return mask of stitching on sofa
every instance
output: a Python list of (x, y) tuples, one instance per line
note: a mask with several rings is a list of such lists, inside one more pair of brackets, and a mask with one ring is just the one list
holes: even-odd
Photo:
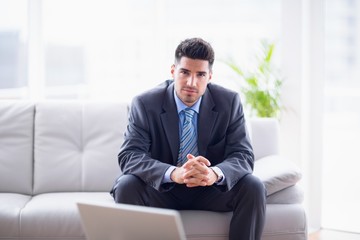
[(31, 200), (33, 199), (33, 195), (31, 195), (27, 202), (24, 205), (20, 210), (19, 213), (19, 221), (18, 219), (19, 225), (19, 229), (18, 238), (21, 239), (22, 237), (22, 215), (23, 211)]
[(297, 230), (289, 231), (279, 231), (269, 232), (265, 232), (264, 231), (263, 236), (273, 236), (282, 235), (286, 235), (291, 234), (289, 235), (298, 234), (306, 234), (306, 229), (295, 229)]
[(32, 103), (33, 105), (33, 115), (32, 138), (32, 165), (31, 163), (32, 170), (31, 168), (32, 173), (32, 177), (31, 190), (30, 194), (33, 196), (34, 195), (35, 175), (35, 126), (36, 128), (35, 124), (36, 118), (37, 104), (36, 103)]
[(84, 191), (85, 187), (85, 177), (84, 170), (85, 172), (84, 153), (84, 112), (85, 110), (84, 103), (81, 103), (81, 111), (80, 128), (80, 136), (81, 134), (80, 141), (80, 147), (79, 152), (80, 150), (81, 166), (81, 172), (80, 170), (81, 178), (81, 190)]
[(62, 237), (56, 236), (52, 237), (46, 236), (42, 237), (44, 236), (37, 236), (35, 237), (21, 237), (18, 239), (23, 240), (40, 239), (48, 240), (52, 239), (56, 239), (60, 240), (64, 239), (65, 240), (67, 239), (72, 240), (77, 239), (82, 240), (86, 240), (86, 237), (85, 236), (73, 237)]
[(228, 235), (226, 234), (187, 234), (186, 237), (188, 239), (195, 238), (195, 239), (199, 238), (203, 238), (206, 237), (206, 239), (216, 238), (223, 237), (221, 238), (228, 237)]

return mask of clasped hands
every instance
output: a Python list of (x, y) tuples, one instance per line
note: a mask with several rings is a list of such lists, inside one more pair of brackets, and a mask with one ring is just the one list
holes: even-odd
[(170, 176), (173, 182), (180, 184), (186, 184), (187, 187), (210, 186), (216, 182), (218, 178), (216, 174), (210, 167), (211, 164), (209, 160), (201, 156), (196, 157), (188, 153), (187, 158), (188, 158), (187, 162), (180, 167), (176, 167), (174, 171), (173, 170)]

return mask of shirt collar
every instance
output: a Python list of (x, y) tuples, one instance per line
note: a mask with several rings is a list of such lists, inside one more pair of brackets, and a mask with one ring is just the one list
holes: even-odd
[(177, 95), (175, 91), (175, 88), (174, 90), (174, 98), (176, 103), (178, 114), (183, 110), (187, 108), (193, 109), (195, 112), (199, 114), (199, 110), (201, 101), (202, 99), (202, 95), (195, 104), (190, 107), (189, 107), (182, 102), (182, 101)]

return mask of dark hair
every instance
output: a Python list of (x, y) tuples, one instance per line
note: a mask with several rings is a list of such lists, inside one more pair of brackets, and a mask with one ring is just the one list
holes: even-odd
[(214, 51), (210, 44), (207, 42), (200, 38), (192, 38), (184, 40), (180, 43), (176, 49), (175, 54), (175, 62), (179, 62), (182, 56), (183, 57), (187, 57), (193, 59), (207, 60), (209, 63), (209, 68), (212, 69), (212, 66), (214, 62)]

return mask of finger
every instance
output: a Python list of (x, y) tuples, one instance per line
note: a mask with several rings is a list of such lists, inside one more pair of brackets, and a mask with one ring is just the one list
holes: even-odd
[(211, 167), (211, 162), (209, 160), (202, 156), (198, 156), (197, 158), (196, 156), (196, 160), (199, 162), (204, 164), (209, 167), (210, 165)]
[(188, 161), (189, 162), (197, 161), (199, 163), (207, 165), (205, 166), (210, 166), (211, 164), (211, 162), (206, 158), (202, 156), (198, 156), (196, 157), (190, 154), (187, 155)]
[(196, 157), (190, 154), (187, 155), (188, 161), (187, 160), (186, 165), (191, 165), (192, 167), (192, 165), (197, 163), (203, 165), (208, 166), (212, 165), (211, 164), (209, 160), (202, 156), (198, 156)]
[(199, 186), (203, 187), (207, 186), (207, 183), (204, 181), (199, 181), (201, 182), (187, 183), (186, 186), (189, 187), (201, 187)]
[(190, 187), (201, 186), (205, 186), (207, 185), (207, 181), (203, 180), (199, 178), (188, 178), (184, 180), (184, 182), (186, 185), (186, 186)]
[(210, 180), (209, 175), (210, 174), (205, 174), (196, 170), (193, 170), (188, 172), (183, 175), (184, 183), (189, 182), (203, 181), (208, 182)]
[(190, 166), (189, 167), (193, 165), (195, 162), (193, 161), (197, 158), (191, 154), (187, 154), (187, 159), (189, 160), (186, 161), (184, 165), (186, 166)]
[(191, 157), (189, 158), (188, 159), (185, 163), (184, 163), (182, 167), (186, 169), (191, 169), (195, 163), (196, 165), (197, 163), (196, 159), (193, 155), (189, 154), (187, 155)]
[(204, 182), (208, 182), (210, 178), (209, 179), (208, 175), (202, 174), (196, 174), (191, 177), (194, 178), (198, 180), (199, 181)]
[(196, 162), (191, 165), (191, 169), (196, 169), (202, 173), (204, 174), (208, 174), (209, 172), (209, 170), (208, 165), (207, 167), (204, 163), (196, 161)]
[(190, 169), (189, 169), (185, 171), (184, 171), (182, 176), (185, 180), (185, 178), (190, 178), (196, 176), (204, 175), (205, 176), (208, 174), (203, 172), (205, 171), (202, 171), (196, 168), (192, 168)]

